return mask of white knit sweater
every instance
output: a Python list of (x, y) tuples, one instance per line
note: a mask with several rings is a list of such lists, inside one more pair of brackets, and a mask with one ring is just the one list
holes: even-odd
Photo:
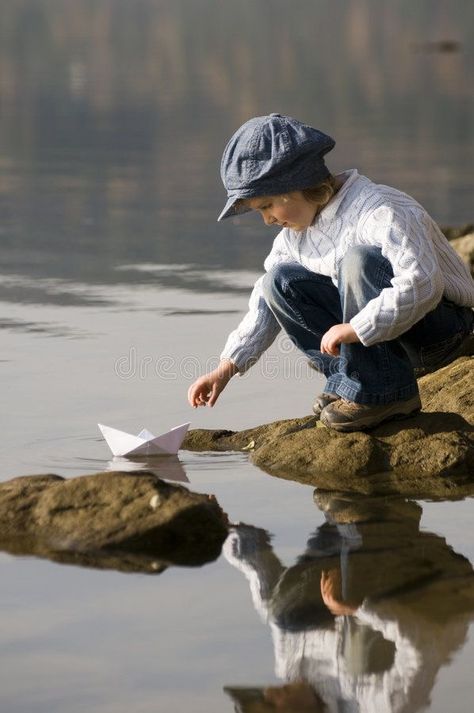
[[(358, 245), (374, 245), (380, 247), (383, 255), (390, 261), (394, 274), (390, 288), (386, 288), (352, 319), (351, 323), (361, 342), (366, 346), (393, 339), (405, 332), (438, 304), (442, 296), (459, 305), (474, 307), (474, 282), (468, 269), (428, 214), (413, 198), (391, 187), (375, 184), (354, 169), (341, 175), (346, 180), (337, 194), (320, 213), (310, 227), (300, 232), (285, 228), (277, 236), (264, 265), (266, 271), (281, 262), (297, 262), (313, 272), (329, 276), (336, 286), (339, 265), (348, 248)], [(249, 302), (249, 310), (237, 328), (229, 336), (221, 356), (234, 362), (242, 374), (271, 345), (281, 328), (265, 302), (262, 292), (263, 275), (255, 284)]]

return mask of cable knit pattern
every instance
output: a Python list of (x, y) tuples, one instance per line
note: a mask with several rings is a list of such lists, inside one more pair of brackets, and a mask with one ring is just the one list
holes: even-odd
[[(393, 188), (375, 184), (354, 169), (343, 174), (345, 181), (338, 193), (318, 216), (309, 228), (300, 232), (284, 229), (278, 234), (264, 265), (266, 272), (280, 262), (297, 262), (313, 272), (329, 276), (336, 286), (340, 262), (349, 247), (360, 245), (374, 245), (380, 247), (383, 255), (390, 261), (394, 274), (390, 288), (386, 288), (350, 321), (362, 343), (366, 346), (393, 339), (402, 334), (436, 306), (443, 295), (457, 305), (474, 307), (474, 282), (467, 267), (427, 213), (413, 198)], [(238, 327), (229, 336), (221, 356), (234, 362), (241, 373), (245, 372), (275, 340), (280, 328), (262, 296), (262, 276), (255, 284), (250, 299), (248, 312)]]

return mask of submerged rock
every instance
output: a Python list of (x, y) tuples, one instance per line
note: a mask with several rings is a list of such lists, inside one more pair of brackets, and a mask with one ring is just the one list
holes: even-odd
[(225, 431), (192, 430), (188, 434), (182, 447), (192, 450), (249, 450), (253, 463), (273, 475), (313, 485), (322, 490), (335, 490), (368, 494), (400, 494), (413, 497), (459, 497), (474, 493), (474, 357), (463, 357), (444, 368), (419, 380), (423, 411), (416, 416), (405, 420), (388, 422), (370, 431), (345, 434), (326, 428), (312, 416), (276, 422), (239, 432)]
[(23, 476), (0, 484), (0, 549), (13, 554), (32, 554), (62, 562), (129, 571), (160, 572), (169, 564), (199, 565), (218, 557), (227, 532), (227, 518), (213, 496), (194, 493), (181, 486), (165, 482), (148, 473), (105, 472), (71, 479), (64, 479), (55, 475)]

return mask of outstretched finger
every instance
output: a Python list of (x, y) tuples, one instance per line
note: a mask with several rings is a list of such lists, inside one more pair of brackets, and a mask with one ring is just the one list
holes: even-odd
[(208, 404), (211, 408), (214, 405), (220, 393), (216, 383), (214, 383), (211, 390), (210, 396), (208, 400)]
[(193, 407), (195, 407), (195, 386), (193, 383), (189, 388), (187, 393), (188, 403)]

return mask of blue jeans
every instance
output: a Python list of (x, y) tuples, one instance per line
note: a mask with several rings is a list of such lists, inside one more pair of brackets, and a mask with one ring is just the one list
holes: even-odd
[(335, 393), (351, 401), (366, 404), (382, 404), (412, 398), (418, 391), (414, 368), (432, 369), (454, 351), (473, 327), (474, 313), (470, 308), (460, 307), (443, 298), (434, 310), (428, 313), (406, 332), (397, 338), (367, 347), (359, 343), (341, 345), (340, 356), (334, 357), (320, 352), (320, 344), (323, 334), (334, 324), (346, 323), (385, 288), (391, 286), (393, 271), (390, 262), (383, 257), (379, 248), (372, 246), (357, 246), (349, 249), (341, 263), (337, 288), (329, 277), (311, 272), (298, 263), (285, 263), (275, 266), (264, 276), (263, 287), (265, 300), (277, 320), (293, 342), (309, 359), (315, 368), (327, 377), (325, 392)]

